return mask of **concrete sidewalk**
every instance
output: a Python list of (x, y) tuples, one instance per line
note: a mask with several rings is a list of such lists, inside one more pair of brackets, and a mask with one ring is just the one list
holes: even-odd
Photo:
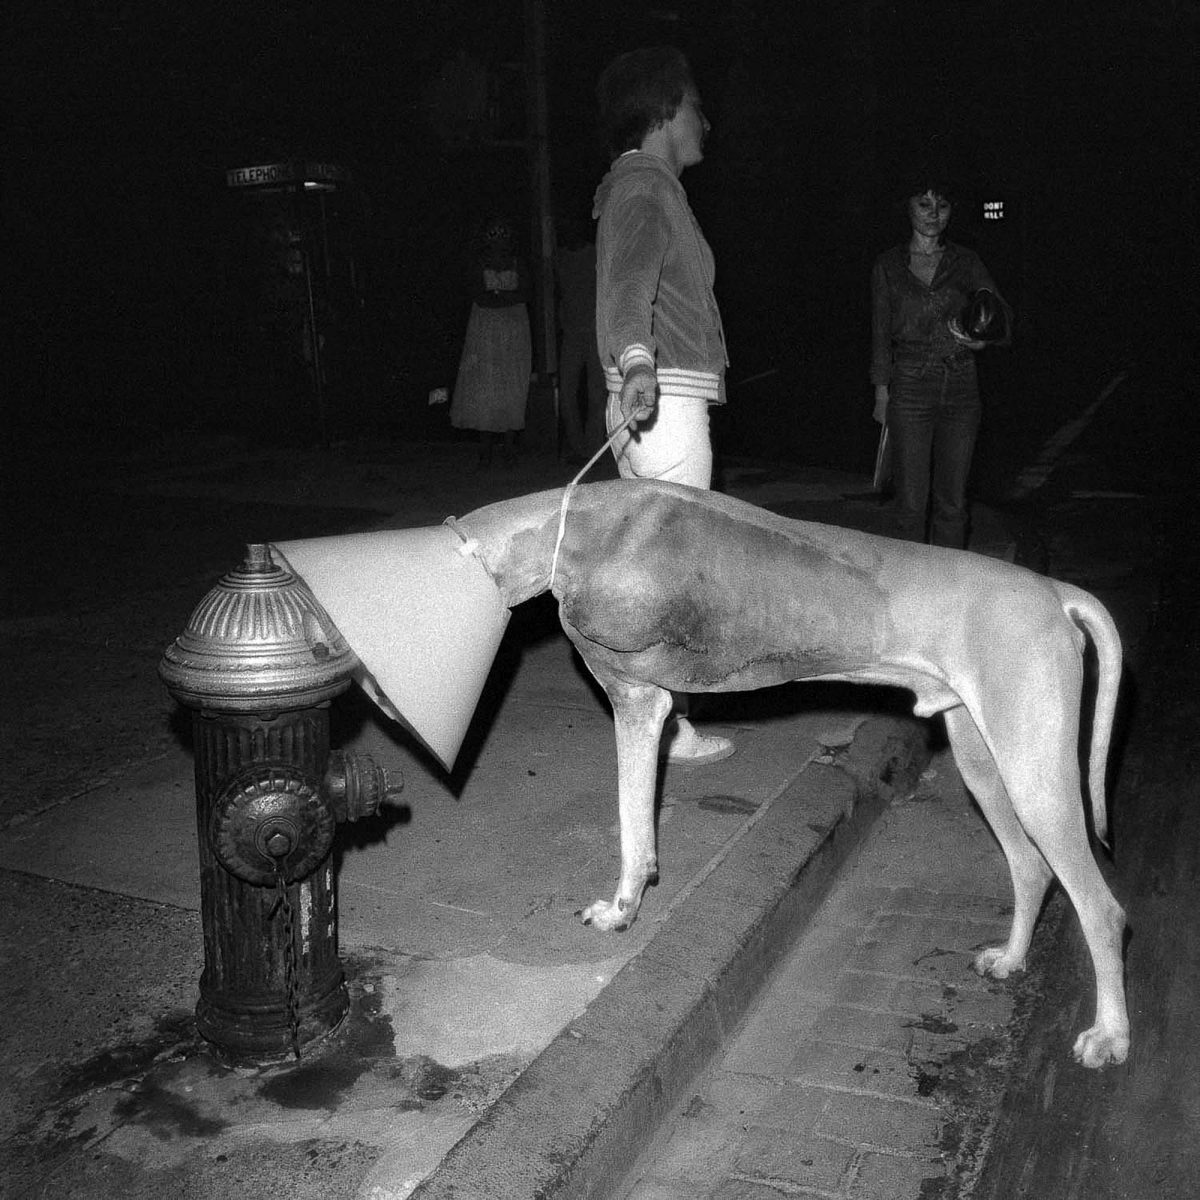
[[(889, 693), (812, 684), (708, 700), (699, 719), (737, 737), (738, 755), (706, 769), (668, 768), (661, 782), (660, 879), (628, 934), (606, 937), (580, 925), (576, 911), (611, 890), (617, 874), (615, 759), (607, 705), (561, 635), (553, 606), (536, 600), (516, 611), (456, 771), (449, 777), (356, 693), (335, 701), (335, 744), (369, 753), (404, 774), (403, 810), (340, 831), (337, 853), (341, 943), (353, 1004), (346, 1023), (298, 1064), (231, 1069), (197, 1040), (190, 1023), (202, 961), (194, 797), (185, 723), (155, 678), (158, 657), (211, 583), (239, 560), (240, 546), (214, 536), (214, 523), (249, 541), (436, 523), (497, 499), (564, 484), (573, 471), (533, 458), (508, 471), (473, 474), (471, 445), (345, 447), (326, 453), (265, 455), (228, 442), (193, 453), (159, 446), (114, 466), (76, 463), (29, 512), (27, 564), (2, 627), (13, 678), (5, 724), (15, 735), (0, 788), (5, 1013), (0, 1080), (13, 1099), (0, 1123), (0, 1187), (29, 1196), (336, 1197), (603, 1195), (722, 1044), (769, 968), (790, 945), (847, 854), (890, 797), (910, 786), (923, 760), (924, 732)], [(863, 477), (742, 462), (726, 469), (724, 490), (787, 515), (877, 529), (883, 516)], [(994, 513), (976, 512), (976, 549), (1012, 558), (1016, 542)], [(68, 555), (36, 555), (47, 519)], [(102, 513), (126, 514), (126, 528), (103, 522)]]

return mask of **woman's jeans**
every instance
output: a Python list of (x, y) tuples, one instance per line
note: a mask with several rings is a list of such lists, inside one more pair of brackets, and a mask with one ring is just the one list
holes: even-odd
[(973, 354), (939, 360), (896, 360), (890, 385), (887, 419), (892, 449), (895, 490), (894, 510), (897, 537), (924, 543), (932, 480), (932, 515), (928, 540), (934, 545), (965, 548), (968, 517), (966, 487), (981, 416), (981, 407)]

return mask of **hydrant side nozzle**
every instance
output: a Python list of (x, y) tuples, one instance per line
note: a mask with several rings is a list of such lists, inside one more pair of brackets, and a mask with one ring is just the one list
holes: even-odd
[(322, 787), (322, 792), (338, 822), (353, 821), (376, 814), (384, 803), (397, 803), (396, 798), (403, 789), (403, 779), (399, 772), (390, 772), (379, 764), (370, 755), (339, 751), (332, 753)]

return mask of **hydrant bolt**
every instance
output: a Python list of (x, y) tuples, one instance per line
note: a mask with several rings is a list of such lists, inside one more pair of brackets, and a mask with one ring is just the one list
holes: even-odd
[(275, 833), (267, 840), (266, 847), (270, 855), (274, 858), (281, 858), (287, 856), (293, 847), (291, 841), (284, 833)]

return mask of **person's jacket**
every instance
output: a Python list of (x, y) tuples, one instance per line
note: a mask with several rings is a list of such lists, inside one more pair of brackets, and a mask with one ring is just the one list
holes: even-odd
[(979, 288), (991, 289), (1008, 308), (977, 253), (965, 247), (947, 241), (931, 284), (927, 285), (909, 270), (909, 247), (907, 242), (885, 251), (876, 261), (872, 273), (872, 337), (871, 382), (876, 386), (890, 383), (894, 362), (899, 359), (926, 363), (949, 360), (966, 361), (973, 352), (957, 343), (947, 328), (948, 319), (959, 316), (967, 302)]
[(724, 403), (725, 340), (713, 289), (715, 270), (713, 256), (688, 205), (682, 185), (664, 159), (635, 150), (619, 157), (596, 190), (594, 214), (597, 218), (597, 344), (609, 391), (619, 391), (624, 374), (641, 363), (655, 368), (661, 389)]

